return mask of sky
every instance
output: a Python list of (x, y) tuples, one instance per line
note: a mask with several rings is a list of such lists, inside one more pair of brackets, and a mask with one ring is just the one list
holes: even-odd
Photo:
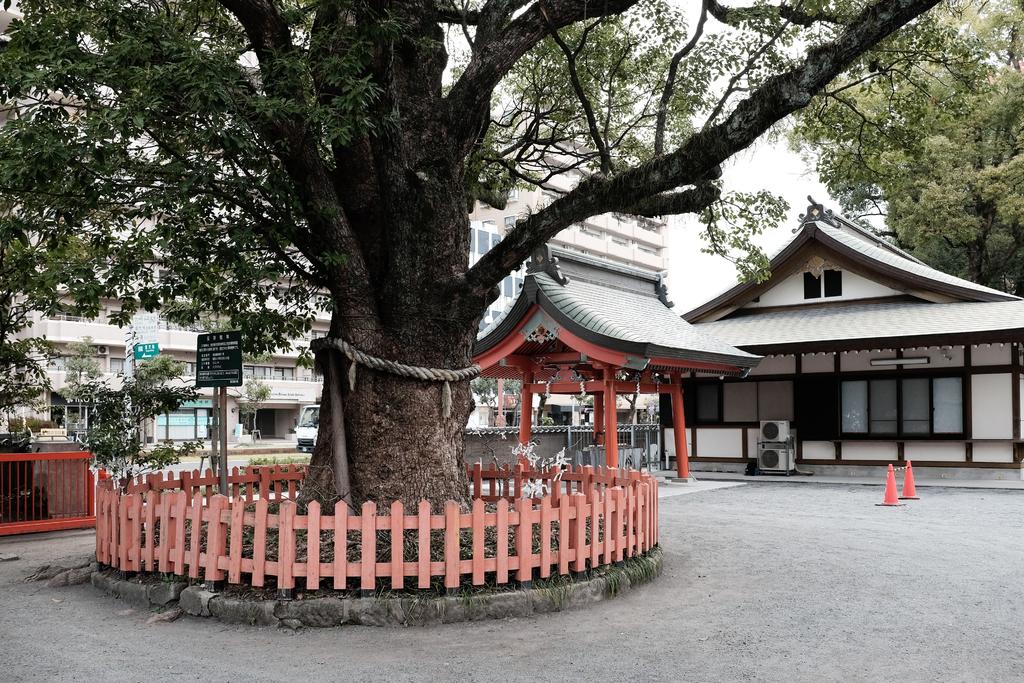
[[(837, 211), (838, 203), (832, 200), (813, 168), (808, 166), (797, 153), (790, 150), (784, 140), (762, 140), (733, 158), (722, 170), (725, 191), (748, 191), (767, 190), (785, 199), (790, 206), (787, 218), (782, 225), (767, 226), (755, 242), (770, 256), (787, 242), (798, 225), (798, 216), (808, 208), (807, 195)], [(666, 250), (669, 278), (668, 284), (670, 299), (676, 304), (675, 310), (682, 314), (738, 283), (735, 265), (720, 257), (701, 253), (704, 242), (698, 237), (702, 229), (694, 215), (671, 218), (666, 233)]]

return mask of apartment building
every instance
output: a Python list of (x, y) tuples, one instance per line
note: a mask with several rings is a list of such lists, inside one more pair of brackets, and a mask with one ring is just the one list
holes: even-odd
[[(70, 344), (88, 339), (95, 351), (99, 368), (109, 382), (116, 384), (125, 371), (126, 357), (126, 330), (109, 322), (109, 316), (121, 308), (119, 302), (109, 301), (96, 319), (60, 314), (47, 317), (38, 314), (31, 328), (24, 331), (23, 335), (44, 337), (58, 346), (58, 355), (50, 361), (47, 373), (52, 387), (43, 395), (40, 416), (66, 428), (71, 433), (88, 430), (90, 406), (70, 402), (62, 392), (68, 387), (66, 365), (71, 353)], [(279, 351), (259, 363), (246, 363), (243, 367), (244, 380), (257, 379), (270, 386), (270, 398), (259, 408), (255, 427), (264, 439), (294, 439), (294, 430), (302, 406), (319, 403), (323, 378), (311, 369), (298, 365), (298, 351)], [(147, 428), (147, 437), (150, 441), (207, 439), (212, 405), (212, 389), (201, 389), (199, 398), (183, 406), (172, 414), (159, 416)], [(197, 335), (201, 330), (189, 329), (161, 320), (157, 336), (160, 352), (171, 356), (185, 364), (186, 371), (181, 381), (190, 384), (194, 382)], [(228, 427), (231, 441), (238, 441), (239, 407), (242, 401), (243, 387), (229, 389)], [(324, 315), (316, 320), (314, 331), (300, 342), (307, 343), (312, 337), (326, 334), (330, 320)]]

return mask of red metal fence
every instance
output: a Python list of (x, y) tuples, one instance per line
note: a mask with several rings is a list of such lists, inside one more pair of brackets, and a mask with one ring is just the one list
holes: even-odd
[[(211, 494), (215, 480), (212, 475), (136, 479), (126, 495), (104, 484), (98, 490), (97, 561), (127, 571), (157, 571), (216, 581), (264, 586), (266, 577), (273, 577), (279, 590), (294, 588), (297, 576), (304, 579), (307, 590), (316, 590), (325, 579), (336, 589), (376, 590), (382, 578), (390, 589), (427, 588), (437, 579), (447, 588), (490, 582), (497, 585), (586, 570), (644, 553), (658, 543), (657, 481), (651, 476), (633, 471), (584, 467), (561, 472), (527, 472), (521, 468), (483, 469), (478, 466), (469, 471), (475, 500), (467, 511), (451, 500), (436, 515), (424, 500), (410, 513), (397, 501), (384, 511), (367, 501), (355, 515), (342, 502), (326, 512), (314, 501), (303, 515), (275, 482), (293, 483), (296, 470), (268, 468), (254, 474), (232, 474), (233, 498)], [(537, 500), (518, 497), (524, 479), (542, 477), (550, 480), (551, 494)], [(190, 486), (202, 480), (203, 490)]]
[(91, 454), (87, 452), (55, 452), (51, 453), (0, 453), (0, 536), (25, 533), (92, 527), (96, 522), (94, 499), (95, 488), (93, 474), (90, 469)]

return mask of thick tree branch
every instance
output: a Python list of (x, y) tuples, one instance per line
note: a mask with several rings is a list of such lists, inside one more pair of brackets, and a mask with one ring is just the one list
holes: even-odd
[(723, 5), (715, 0), (709, 0), (708, 10), (719, 22), (732, 26), (737, 26), (744, 21), (756, 19), (776, 17), (804, 27), (809, 27), (820, 21), (829, 23), (838, 24), (843, 23), (836, 17), (825, 12), (812, 14), (804, 11), (798, 7), (782, 4), (778, 6), (766, 5), (752, 7), (732, 8)]
[(637, 202), (626, 207), (625, 212), (630, 214), (652, 218), (665, 216), (699, 212), (716, 202), (721, 196), (721, 189), (717, 184), (707, 183), (684, 191), (663, 193), (642, 199)]
[(904, 25), (937, 4), (939, 0), (879, 0), (864, 9), (836, 39), (810, 50), (802, 64), (767, 80), (738, 105), (723, 121), (693, 134), (676, 150), (609, 179), (593, 176), (585, 179), (573, 190), (540, 211), (519, 222), (500, 243), (481, 258), (467, 273), (467, 284), (477, 292), (486, 292), (525, 260), (532, 251), (569, 225), (592, 215), (621, 210), (646, 198), (699, 182), (723, 162), (751, 144), (770, 127), (789, 114), (806, 106), (811, 99), (861, 55)]
[(328, 259), (344, 260), (344, 266), (323, 274), (333, 294), (360, 319), (371, 319), (375, 313), (370, 280), (361, 248), (341, 205), (330, 173), (320, 154), (319, 145), (309, 121), (300, 113), (310, 94), (303, 82), (284, 64), (290, 59), (299, 60), (301, 56), (292, 41), (290, 27), (273, 0), (218, 0), (240, 23), (251, 43), (260, 65), (261, 82), (266, 92), (273, 97), (297, 104), (284, 114), (267, 114), (255, 122), (262, 135), (273, 143), (302, 203), (311, 232), (311, 242), (318, 245), (314, 251), (303, 248), (303, 255), (312, 263), (316, 263), (328, 252)]

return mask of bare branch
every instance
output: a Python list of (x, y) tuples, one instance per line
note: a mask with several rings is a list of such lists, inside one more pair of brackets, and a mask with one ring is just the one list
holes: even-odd
[[(569, 73), (571, 85), (584, 112), (591, 138), (601, 158), (601, 171), (607, 175), (611, 173), (612, 167), (611, 157), (604, 139), (599, 129), (593, 107), (580, 81), (578, 72), (576, 58), (586, 43), (586, 32), (575, 50), (571, 49), (560, 36), (558, 29), (548, 22), (548, 27), (552, 38), (564, 55)], [(547, 18), (542, 5), (541, 13)], [(591, 26), (596, 26), (596, 22)]]
[(497, 0), (490, 0), (482, 11), (494, 25), (482, 23), (477, 32), (477, 47), (465, 70), (446, 97), (448, 126), (454, 134), (453, 139), (467, 151), (477, 138), (478, 131), (484, 126), (489, 118), (490, 99), (494, 89), (520, 58), (548, 35), (551, 27), (558, 29), (586, 18), (597, 18), (619, 14), (636, 4), (637, 0), (606, 0), (602, 3), (592, 4), (585, 0), (548, 0), (535, 2), (506, 24), (507, 16), (497, 17), (508, 3)]
[(681, 62), (696, 46), (702, 35), (708, 14), (709, 0), (703, 0), (700, 15), (693, 35), (687, 43), (674, 54), (670, 62), (657, 113), (655, 128), (654, 151), (656, 155), (661, 155), (664, 151), (664, 139), (667, 120), (668, 108), (674, 93), (678, 69)]

